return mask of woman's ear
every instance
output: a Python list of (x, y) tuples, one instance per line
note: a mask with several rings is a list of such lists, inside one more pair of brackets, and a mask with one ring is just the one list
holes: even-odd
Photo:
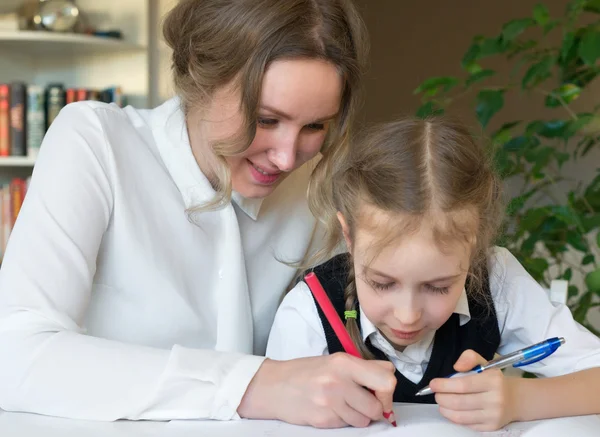
[(348, 250), (351, 254), (352, 246), (352, 242), (351, 242), (349, 229), (346, 221), (345, 218), (342, 213), (338, 211), (337, 213), (337, 217), (342, 229), (342, 231), (347, 247)]

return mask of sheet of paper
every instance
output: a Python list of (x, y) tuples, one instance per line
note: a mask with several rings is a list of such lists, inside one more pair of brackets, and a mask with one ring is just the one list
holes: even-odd
[[(391, 427), (388, 423), (382, 422), (374, 423), (366, 428), (350, 428), (327, 430), (323, 430), (307, 427), (290, 425), (275, 421), (256, 421), (246, 420), (224, 423), (184, 421), (172, 421), (165, 429), (165, 436), (190, 437), (196, 437), (201, 433), (215, 437), (236, 437), (240, 435), (249, 435), (259, 437), (273, 437), (277, 436), (294, 437), (334, 437), (338, 436), (359, 437), (371, 436), (376, 437), (427, 437), (440, 435), (446, 437), (475, 437), (481, 434), (464, 427), (453, 424), (439, 414), (437, 405), (403, 405), (397, 404), (394, 409), (398, 425), (397, 429)], [(521, 431), (503, 430), (499, 432), (487, 433), (487, 437), (521, 437)]]
[(437, 405), (418, 405), (396, 404), (394, 408), (398, 426), (392, 429), (389, 424), (382, 422), (375, 423), (364, 429), (349, 428), (329, 430), (323, 430), (307, 427), (290, 425), (276, 421), (261, 421), (243, 420), (224, 423), (201, 421), (172, 421), (163, 429), (164, 437), (198, 437), (198, 435), (209, 435), (213, 437), (238, 437), (242, 435), (261, 437), (334, 437), (338, 436), (359, 437), (367, 436), (380, 437), (429, 437), (433, 436), (454, 437), (472, 437), (484, 435), (486, 437), (563, 437), (567, 436), (586, 437), (600, 437), (600, 416), (592, 416), (565, 418), (512, 424), (501, 430), (485, 433), (479, 433), (451, 423), (439, 413)]

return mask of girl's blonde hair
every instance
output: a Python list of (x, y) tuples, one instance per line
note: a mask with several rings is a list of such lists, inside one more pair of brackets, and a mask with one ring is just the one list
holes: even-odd
[[(470, 290), (481, 291), (487, 260), (487, 251), (493, 243), (502, 221), (503, 211), (500, 180), (494, 169), (490, 158), (463, 125), (445, 118), (433, 118), (425, 119), (407, 118), (397, 121), (375, 126), (353, 142), (343, 162), (339, 162), (336, 171), (330, 175), (331, 186), (318, 191), (318, 195), (311, 200), (310, 207), (315, 216), (320, 217), (327, 229), (326, 248), (319, 254), (322, 261), (331, 255), (342, 238), (342, 230), (336, 216), (338, 211), (344, 215), (353, 242), (357, 226), (369, 227), (382, 235), (371, 253), (377, 253), (385, 246), (403, 235), (417, 230), (426, 221), (434, 226), (434, 235), (440, 244), (461, 239), (472, 246), (469, 272)], [(348, 284), (345, 291), (346, 310), (354, 310), (357, 302), (354, 270), (351, 261)], [(350, 317), (346, 323), (349, 332), (365, 357), (372, 357), (362, 340), (356, 321)], [(373, 222), (361, 206), (366, 204), (384, 212), (390, 223)], [(402, 220), (394, 219), (394, 214), (402, 214)]]
[(367, 33), (363, 22), (351, 0), (181, 0), (168, 15), (164, 23), (163, 32), (167, 44), (173, 49), (172, 66), (175, 87), (185, 110), (203, 108), (209, 103), (216, 90), (228, 84), (235, 84), (241, 95), (241, 109), (244, 120), (243, 126), (234, 137), (211, 145), (218, 160), (216, 198), (201, 209), (217, 208), (230, 200), (232, 188), (230, 170), (224, 157), (240, 154), (249, 147), (255, 135), (257, 115), (264, 72), (271, 63), (279, 59), (309, 58), (328, 61), (337, 67), (343, 81), (342, 101), (339, 115), (330, 130), (321, 151), (323, 157), (315, 169), (312, 177), (316, 185), (321, 185), (334, 164), (336, 156), (343, 151), (360, 102), (359, 90), (368, 50)]

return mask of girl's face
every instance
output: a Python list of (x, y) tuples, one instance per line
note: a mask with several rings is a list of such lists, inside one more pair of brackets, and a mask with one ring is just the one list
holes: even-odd
[[(293, 171), (316, 156), (320, 151), (331, 123), (337, 116), (340, 109), (342, 90), (342, 79), (336, 67), (329, 62), (312, 59), (275, 60), (265, 71), (259, 105), (256, 134), (250, 146), (241, 154), (225, 158), (231, 169), (232, 188), (246, 198), (265, 198)], [(214, 160), (209, 143), (226, 139), (236, 133), (242, 124), (239, 93), (232, 85), (217, 91), (210, 106), (206, 112), (190, 114), (188, 128), (193, 152), (203, 172), (211, 178), (211, 164)]]
[[(380, 251), (373, 257), (373, 248), (381, 238), (381, 234), (366, 229), (356, 228), (353, 245), (349, 240), (345, 222), (340, 213), (340, 218), (348, 246), (352, 249), (358, 299), (362, 310), (368, 318), (398, 350), (417, 342), (429, 332), (437, 330), (447, 321), (454, 311), (465, 286), (470, 257), (470, 246), (465, 242), (446, 243), (442, 252), (433, 235), (432, 228), (425, 220), (418, 231), (402, 237), (398, 242), (393, 242)], [(381, 217), (386, 213), (375, 211), (372, 207), (368, 212), (370, 217), (389, 220), (389, 217)]]

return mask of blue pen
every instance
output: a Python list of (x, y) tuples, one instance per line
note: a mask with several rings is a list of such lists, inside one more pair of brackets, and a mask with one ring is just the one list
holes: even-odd
[[(554, 337), (520, 350), (498, 358), (489, 362), (484, 366), (479, 365), (468, 372), (460, 373), (455, 373), (449, 376), (449, 378), (466, 376), (483, 372), (485, 370), (497, 368), (498, 369), (503, 369), (510, 366), (519, 367), (535, 363), (547, 357), (556, 351), (566, 340), (562, 337)], [(416, 396), (420, 396), (432, 394), (433, 392), (428, 386), (416, 392)]]

